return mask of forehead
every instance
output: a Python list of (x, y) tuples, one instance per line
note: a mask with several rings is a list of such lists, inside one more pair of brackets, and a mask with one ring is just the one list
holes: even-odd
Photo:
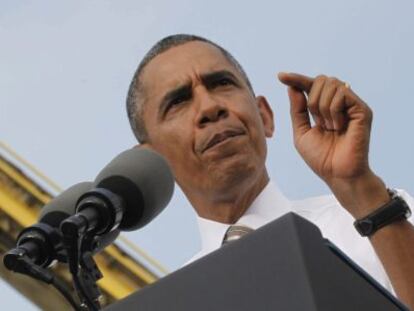
[(147, 99), (155, 96), (155, 94), (162, 95), (160, 92), (179, 86), (195, 79), (201, 74), (224, 69), (229, 70), (238, 77), (239, 73), (218, 48), (208, 43), (199, 41), (193, 41), (169, 49), (158, 55), (148, 63), (141, 75), (141, 84)]

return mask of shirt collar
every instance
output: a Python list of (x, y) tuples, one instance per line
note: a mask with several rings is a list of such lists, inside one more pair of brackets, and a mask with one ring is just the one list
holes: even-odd
[[(269, 180), (269, 182), (238, 221), (236, 223), (245, 225), (251, 228), (256, 229), (277, 218), (291, 211), (292, 210), (290, 201), (284, 196), (275, 183)], [(197, 216), (198, 223), (201, 239), (202, 249), (202, 253), (208, 253), (220, 247), (223, 238), (226, 231), (230, 225), (228, 224), (218, 222)]]

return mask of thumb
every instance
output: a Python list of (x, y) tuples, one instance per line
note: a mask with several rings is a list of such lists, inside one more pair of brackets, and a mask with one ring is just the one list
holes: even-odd
[(292, 121), (292, 125), (295, 137), (301, 136), (311, 129), (310, 119), (307, 107), (307, 100), (303, 92), (296, 88), (289, 86), (288, 89), (288, 94), (291, 106), (290, 109), (291, 117)]

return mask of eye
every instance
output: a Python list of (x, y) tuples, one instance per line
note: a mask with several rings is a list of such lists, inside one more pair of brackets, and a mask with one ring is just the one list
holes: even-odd
[(187, 99), (183, 96), (176, 96), (178, 97), (174, 98), (170, 101), (168, 106), (171, 107), (177, 105), (178, 105), (186, 100)]
[(234, 85), (234, 82), (229, 78), (223, 77), (225, 78), (221, 78), (217, 80), (212, 83), (212, 87), (226, 86), (233, 85)]
[(174, 108), (179, 106), (185, 102), (191, 97), (187, 95), (179, 95), (173, 98), (169, 101), (167, 106), (165, 112), (167, 112), (171, 109), (175, 109)]

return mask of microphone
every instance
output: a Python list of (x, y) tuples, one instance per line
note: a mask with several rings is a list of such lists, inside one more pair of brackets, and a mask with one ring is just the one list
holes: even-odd
[(46, 267), (54, 260), (63, 249), (60, 232), (57, 230), (62, 221), (75, 213), (76, 202), (81, 195), (91, 189), (93, 182), (83, 182), (74, 185), (54, 198), (42, 208), (39, 218), (39, 222), (31, 226), (24, 229), (19, 235), (17, 239), (16, 247), (4, 255), (3, 262), (7, 269), (21, 273), (21, 268), (19, 264), (19, 259), (26, 256), (32, 260), (35, 265)]
[(133, 148), (123, 152), (116, 157), (99, 173), (94, 182), (92, 189), (81, 196), (76, 205), (76, 214), (63, 221), (60, 226), (63, 238), (63, 242), (67, 250), (69, 269), (73, 277), (74, 286), (82, 303), (92, 310), (99, 310), (100, 306), (99, 301), (100, 292), (96, 283), (102, 276), (91, 255), (91, 239), (110, 233), (115, 229), (127, 231), (137, 229), (147, 224), (164, 209), (172, 197), (174, 186), (174, 179), (167, 163), (160, 155), (147, 149), (139, 148)]
[[(67, 262), (67, 255), (62, 242), (62, 237), (59, 228), (62, 221), (76, 213), (76, 203), (80, 196), (92, 188), (93, 182), (82, 182), (72, 186), (54, 198), (47, 204), (42, 209), (39, 215), (39, 222), (22, 230), (17, 238), (16, 247), (5, 254), (3, 261), (6, 268), (13, 271), (20, 272), (21, 268), (19, 265), (19, 258), (26, 256), (36, 265), (43, 267), (47, 267), (55, 258), (62, 262)], [(98, 238), (94, 242), (93, 253), (96, 253), (103, 249), (110, 244), (116, 239), (120, 232), (119, 230), (115, 230), (107, 234)]]
[(155, 152), (147, 149), (134, 147), (121, 153), (105, 166), (97, 176), (93, 184), (93, 189), (85, 193), (79, 198), (76, 208), (76, 214), (63, 221), (60, 228), (64, 236), (77, 236), (82, 232), (101, 235), (117, 228), (123, 231), (130, 231), (138, 229), (146, 225), (164, 209), (171, 199), (174, 188), (174, 179), (171, 171), (166, 161), (162, 156)]
[(81, 182), (72, 186), (57, 196), (50, 202), (43, 207), (40, 212), (39, 217), (39, 222), (46, 223), (53, 227), (58, 228), (63, 220), (76, 213), (76, 203), (80, 196), (91, 189), (93, 186), (93, 182)]

